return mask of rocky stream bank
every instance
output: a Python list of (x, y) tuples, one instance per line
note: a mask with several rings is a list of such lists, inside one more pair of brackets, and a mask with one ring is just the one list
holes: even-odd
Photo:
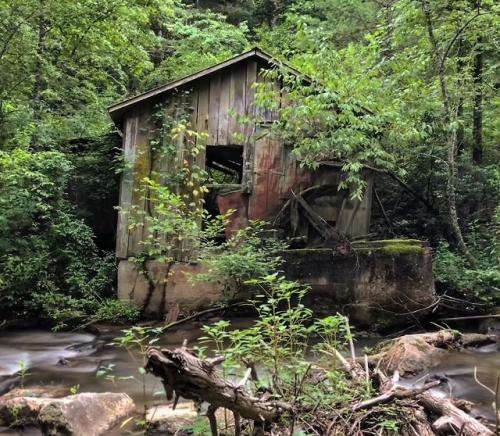
[[(199, 414), (207, 413), (206, 405), (200, 409), (192, 403), (182, 400), (173, 411), (172, 402), (166, 400), (161, 378), (145, 373), (143, 386), (139, 383), (141, 362), (134, 361), (125, 351), (109, 344), (117, 331), (103, 329), (100, 335), (23, 331), (2, 333), (0, 340), (0, 385), (3, 395), (0, 399), (0, 434), (57, 435), (99, 435), (144, 434), (144, 430), (134, 423), (141, 418), (146, 403), (148, 407), (148, 429), (151, 434), (199, 434), (193, 426)], [(472, 430), (476, 434), (493, 434), (495, 420), (494, 395), (487, 389), (494, 390), (500, 366), (500, 354), (494, 337), (477, 334), (461, 335), (449, 330), (436, 333), (409, 335), (385, 342), (359, 342), (357, 347), (370, 344), (369, 373), (374, 375), (378, 369), (388, 376), (392, 386), (374, 396), (382, 403), (389, 403), (403, 392), (415, 391), (412, 397), (425, 413), (428, 434), (453, 434), (457, 426), (464, 425), (464, 420), (473, 419)], [(194, 341), (196, 329), (190, 329), (170, 334), (160, 340), (159, 347), (175, 350), (180, 348), (180, 338), (190, 332), (189, 341)], [(427, 393), (442, 406), (444, 399), (455, 398), (450, 404), (454, 410), (430, 411), (429, 397), (427, 407), (420, 396)], [(26, 370), (19, 373), (19, 361), (25, 359)], [(463, 426), (462, 435), (472, 434)], [(368, 405), (351, 405), (355, 408), (364, 408)], [(359, 368), (365, 368), (365, 362), (361, 360)]]

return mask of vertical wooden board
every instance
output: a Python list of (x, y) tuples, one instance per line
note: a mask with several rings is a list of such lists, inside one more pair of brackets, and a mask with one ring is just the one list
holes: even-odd
[[(188, 130), (195, 132), (197, 132), (198, 105), (198, 100), (199, 96), (198, 87), (196, 87), (191, 90), (186, 103), (187, 103), (191, 112), (189, 115), (189, 123)], [(186, 136), (186, 142), (187, 140), (186, 148), (190, 151), (196, 145), (197, 141), (197, 135), (195, 134), (192, 135), (188, 133)], [(191, 159), (191, 153), (190, 153), (189, 159)]]
[(217, 145), (228, 145), (229, 114), (230, 106), (230, 98), (231, 76), (228, 71), (223, 71), (221, 76), (220, 97), (219, 113), (218, 130), (218, 134)]
[(208, 126), (210, 87), (210, 80), (204, 80), (199, 84), (198, 91), (198, 105), (196, 125), (196, 130), (200, 133), (208, 133)]
[[(309, 186), (312, 186), (312, 172), (306, 168), (301, 168), (299, 163), (293, 151), (292, 147), (282, 144), (283, 150), (282, 154), (283, 154), (282, 166), (284, 175), (281, 179), (279, 188), (281, 199), (289, 198), (291, 194), (289, 190), (293, 189), (296, 193), (300, 192)], [(315, 180), (314, 184), (317, 184)]]
[(260, 121), (267, 123), (277, 120), (279, 115), (280, 99), (280, 85), (277, 81), (273, 80), (267, 76), (264, 76), (267, 70), (266, 68), (259, 67), (257, 77), (257, 83), (264, 84), (264, 89), (266, 93), (271, 92), (276, 93), (277, 103), (276, 101), (277, 107), (257, 107), (257, 115)]
[(253, 220), (258, 219), (271, 220), (281, 205), (280, 198), (280, 184), (283, 176), (282, 165), (282, 149), (280, 141), (267, 135), (256, 141), (255, 150), (253, 190), (249, 202), (249, 219)]
[(357, 207), (356, 202), (358, 201), (349, 199), (350, 193), (349, 193), (347, 198), (344, 201), (344, 205), (340, 207), (338, 218), (336, 225), (339, 231), (343, 232), (349, 235), (350, 234), (349, 230), (349, 226), (350, 220), (354, 211)]
[(263, 75), (265, 72), (261, 65), (257, 66), (256, 82), (259, 86), (258, 91), (256, 88), (254, 95), (255, 113), (257, 122), (267, 122), (269, 117), (267, 108), (260, 106), (256, 103), (257, 98), (256, 94), (259, 92), (262, 92), (261, 85), (262, 84), (266, 83), (266, 79)]
[(250, 61), (246, 64), (247, 72), (246, 70), (245, 99), (245, 115), (251, 119), (252, 121), (245, 126), (245, 130), (246, 142), (251, 142), (255, 132), (255, 84), (257, 81), (257, 61)]
[(258, 66), (256, 61), (249, 61), (246, 65), (246, 73), (245, 94), (246, 92), (245, 101), (245, 114), (248, 116), (253, 116), (255, 113), (255, 84), (257, 81), (257, 70)]
[(211, 76), (210, 79), (209, 101), (208, 116), (208, 145), (216, 145), (218, 141), (219, 115), (220, 101), (221, 79), (221, 74), (219, 73)]
[[(164, 186), (167, 185), (168, 177), (174, 174), (175, 168), (175, 158), (171, 154), (166, 152), (167, 145), (170, 140), (169, 136), (169, 132), (162, 132), (163, 142), (160, 146), (161, 150), (158, 157), (153, 164), (158, 167), (159, 179), (159, 183)], [(174, 96), (170, 96), (168, 101), (164, 108), (164, 117), (175, 117), (175, 108), (176, 100)]]
[(228, 120), (228, 143), (232, 145), (242, 145), (245, 143), (244, 136), (245, 129), (239, 118), (240, 117), (245, 115), (245, 96), (246, 74), (246, 64), (239, 64), (231, 69), (230, 80), (230, 98)]
[(116, 257), (122, 259), (127, 258), (128, 244), (128, 213), (132, 202), (133, 182), (133, 168), (135, 157), (135, 138), (138, 122), (137, 117), (133, 114), (127, 114), (125, 118), (125, 123), (123, 142), (124, 170), (122, 174), (120, 185), (120, 190), (119, 207), (121, 208), (118, 214), (116, 246)]
[(283, 148), (283, 143), (279, 138), (273, 137), (268, 138), (269, 145), (268, 152), (267, 191), (266, 200), (266, 210), (267, 220), (271, 219), (280, 208), (281, 204), (281, 194), (280, 187), (282, 186), (285, 175)]
[(267, 136), (264, 136), (255, 141), (253, 180), (253, 190), (249, 199), (248, 216), (248, 220), (254, 220), (265, 219), (266, 215), (267, 189), (267, 166), (266, 157), (267, 159), (269, 145)]
[(277, 80), (272, 80), (268, 79), (270, 84), (270, 87), (273, 89), (276, 100), (276, 106), (271, 109), (270, 111), (270, 115), (271, 121), (275, 121), (279, 119), (279, 113), (281, 106), (281, 83)]
[(363, 236), (368, 235), (369, 231), (369, 226), (371, 213), (372, 197), (373, 176), (371, 174), (367, 174), (365, 177), (367, 184), (365, 190), (364, 196), (353, 218), (352, 224), (348, 230), (351, 237), (359, 237)]
[[(210, 85), (210, 81), (204, 81), (200, 83), (198, 90), (198, 104), (196, 124), (196, 129), (199, 134), (203, 135), (201, 139), (204, 145), (206, 145), (208, 138), (205, 134), (208, 134), (208, 121), (209, 105)], [(205, 167), (206, 150), (205, 147), (198, 157), (197, 163), (200, 167), (204, 169)]]
[[(132, 200), (131, 205), (137, 207), (139, 211), (146, 211), (147, 205), (141, 188), (145, 177), (149, 177), (151, 172), (151, 153), (149, 141), (150, 137), (151, 121), (151, 112), (148, 106), (144, 106), (137, 109), (137, 116), (138, 124), (135, 137), (135, 146), (136, 154), (134, 166)], [(131, 256), (138, 254), (142, 248), (140, 243), (143, 239), (145, 222), (143, 217), (142, 219), (136, 217), (140, 225), (129, 231), (129, 238), (127, 254)]]
[(373, 190), (375, 181), (375, 177), (374, 173), (370, 170), (366, 170), (366, 178), (367, 182), (366, 193), (366, 205), (365, 222), (365, 226), (364, 230), (363, 235), (369, 234), (371, 220), (372, 210)]
[(254, 85), (257, 79), (257, 62), (253, 61), (248, 61), (246, 65), (245, 84), (245, 116), (249, 118), (249, 122), (244, 127), (244, 133), (245, 139), (243, 157), (243, 169), (242, 180), (243, 192), (250, 193), (253, 191), (253, 182), (254, 160), (256, 126), (255, 113), (255, 90)]

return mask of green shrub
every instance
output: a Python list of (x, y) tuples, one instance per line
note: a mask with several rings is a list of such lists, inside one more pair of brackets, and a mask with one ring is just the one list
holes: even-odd
[(99, 307), (103, 297), (110, 296), (116, 268), (112, 256), (103, 256), (96, 247), (92, 231), (82, 220), (77, 218), (71, 204), (65, 196), (71, 180), (73, 167), (63, 153), (53, 151), (31, 152), (19, 148), (8, 152), (0, 152), (0, 305), (3, 317), (29, 317), (61, 325), (83, 319)]
[(134, 322), (138, 320), (140, 315), (140, 309), (136, 306), (129, 302), (115, 299), (104, 300), (103, 305), (100, 305), (93, 318), (97, 321), (113, 321)]
[(500, 305), (500, 271), (498, 264), (500, 246), (498, 236), (500, 219), (497, 214), (496, 223), (487, 225), (474, 223), (469, 227), (469, 231), (466, 237), (468, 245), (477, 263), (476, 268), (472, 269), (468, 266), (464, 257), (451, 249), (448, 243), (441, 241), (436, 251), (434, 259), (434, 274), (437, 283), (447, 288), (463, 292), (490, 305)]
[(254, 277), (264, 277), (279, 269), (282, 263), (281, 253), (286, 247), (286, 243), (276, 238), (273, 232), (267, 231), (267, 223), (263, 221), (250, 221), (247, 227), (239, 229), (228, 239), (219, 244), (213, 234), (224, 232), (224, 223), (230, 216), (220, 217), (206, 221), (206, 230), (202, 233), (198, 261), (204, 265), (205, 272), (190, 276), (193, 281), (214, 282), (222, 283), (225, 289), (236, 293), (243, 288), (244, 282)]

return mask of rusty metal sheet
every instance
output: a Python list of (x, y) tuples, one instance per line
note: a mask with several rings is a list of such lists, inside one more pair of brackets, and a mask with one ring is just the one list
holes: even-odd
[(216, 201), (219, 208), (220, 213), (223, 214), (227, 213), (230, 209), (234, 209), (235, 211), (232, 215), (229, 223), (225, 229), (226, 237), (230, 237), (238, 230), (246, 227), (248, 223), (248, 195), (247, 195), (240, 191), (235, 191), (225, 194), (220, 194), (216, 197)]

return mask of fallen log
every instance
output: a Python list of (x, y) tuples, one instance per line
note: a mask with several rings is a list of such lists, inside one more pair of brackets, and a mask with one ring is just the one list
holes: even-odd
[(174, 350), (162, 349), (149, 349), (147, 355), (148, 360), (145, 368), (147, 372), (161, 378), (168, 399), (182, 397), (199, 403), (206, 402), (210, 405), (207, 413), (211, 426), (212, 434), (217, 436), (217, 427), (215, 412), (218, 408), (224, 408), (233, 412), (236, 424), (242, 418), (254, 421), (256, 428), (261, 428), (266, 424), (277, 422), (285, 412), (293, 412), (293, 407), (286, 403), (253, 396), (244, 389), (244, 385), (248, 379), (247, 375), (240, 383), (235, 384), (221, 377), (215, 367), (222, 362), (224, 358), (202, 359), (194, 356), (185, 346)]
[(439, 434), (459, 434), (463, 436), (494, 436), (494, 432), (489, 429), (477, 420), (469, 415), (464, 411), (455, 406), (450, 399), (444, 398), (440, 398), (430, 392), (425, 392), (417, 395), (417, 400), (425, 408), (428, 413), (440, 416), (437, 420), (433, 422), (432, 427)]
[[(396, 369), (391, 380), (381, 370), (376, 370), (375, 374), (379, 380), (380, 387), (378, 396), (355, 404), (351, 407), (353, 412), (370, 408), (381, 404), (385, 404), (397, 399), (414, 399), (418, 405), (422, 406), (429, 420), (435, 419), (432, 423), (431, 427), (434, 434), (459, 434), (463, 436), (495, 436), (491, 430), (476, 419), (454, 405), (451, 398), (440, 398), (428, 390), (439, 385), (439, 381), (432, 381), (419, 388), (410, 388), (399, 385), (399, 373)], [(339, 359), (351, 376), (360, 383), (366, 378), (365, 371), (360, 363), (353, 360), (349, 362), (345, 359)], [(432, 434), (429, 428), (422, 419), (422, 415), (416, 408), (413, 414), (420, 431), (427, 435)], [(427, 340), (442, 344), (443, 339), (451, 339), (449, 332), (432, 336), (426, 335)]]

